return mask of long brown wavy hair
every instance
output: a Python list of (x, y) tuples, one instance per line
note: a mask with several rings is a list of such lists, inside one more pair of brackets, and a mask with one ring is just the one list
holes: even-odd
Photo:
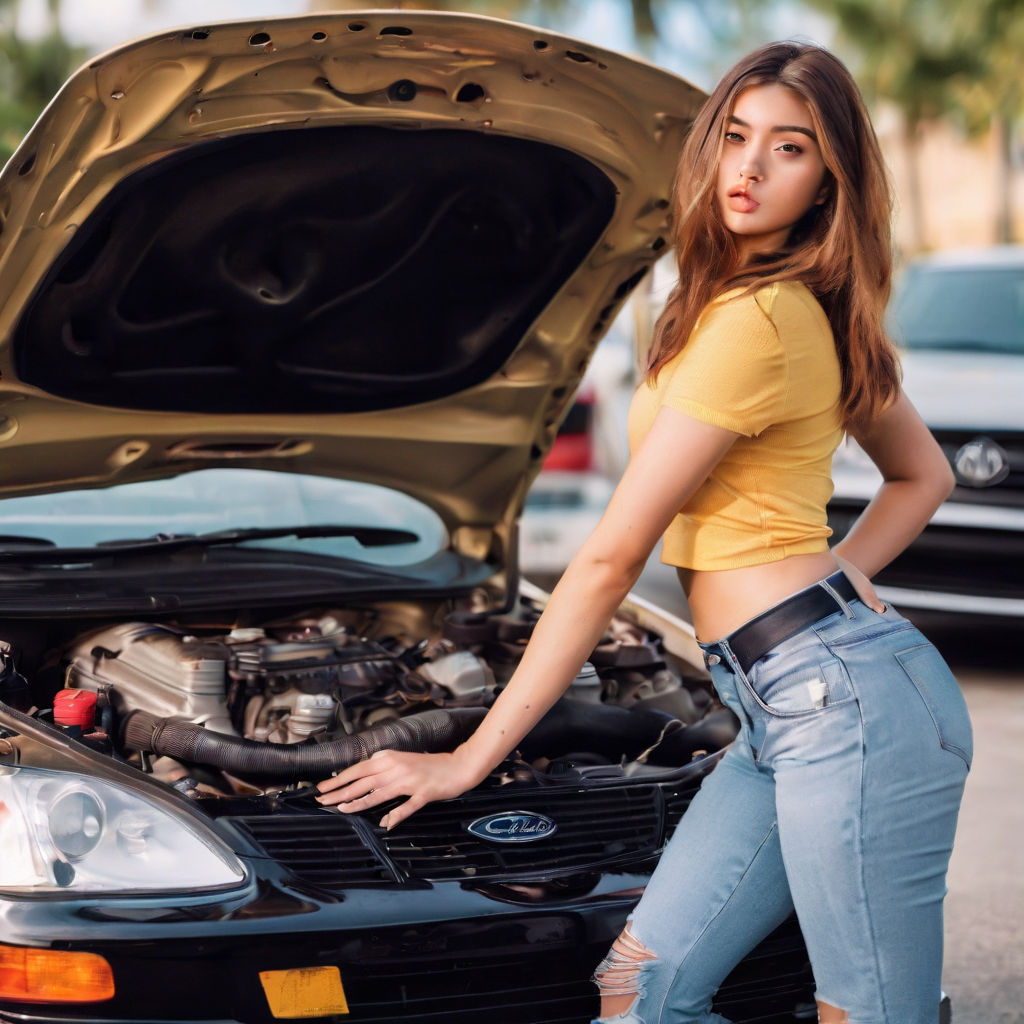
[[(900, 363), (881, 322), (891, 286), (892, 258), (890, 229), (892, 197), (881, 151), (860, 93), (847, 68), (829, 52), (816, 46), (783, 42), (768, 44), (747, 56), (726, 74), (698, 114), (681, 153), (673, 199), (674, 242), (680, 275), (657, 324), (646, 377), (652, 383), (661, 368), (683, 348), (704, 307), (724, 291), (741, 286), (753, 291), (769, 282), (796, 279), (806, 284), (821, 304), (832, 327), (842, 372), (841, 413), (846, 428), (873, 418), (900, 390)], [(811, 208), (791, 231), (784, 250), (743, 265), (733, 236), (722, 224), (714, 191), (727, 120), (739, 93), (748, 87), (778, 83), (792, 89), (807, 104), (826, 168), (827, 199)]]

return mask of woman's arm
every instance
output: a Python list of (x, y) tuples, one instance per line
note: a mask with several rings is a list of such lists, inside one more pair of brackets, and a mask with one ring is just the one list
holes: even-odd
[(639, 450), (634, 454), (600, 521), (567, 568), (540, 617), (516, 671), (472, 737), (451, 753), (435, 755), (382, 751), (320, 783), (320, 803), (342, 805), (342, 811), (360, 811), (405, 794), (408, 798), (381, 822), (390, 829), (429, 801), (456, 796), (480, 782), (520, 741), (562, 695), (601, 638), (610, 619), (637, 580), (649, 556), (667, 526), (736, 439), (736, 433), (704, 423), (671, 408), (662, 407)]
[(935, 511), (952, 490), (955, 480), (945, 456), (926, 425), (903, 393), (870, 424), (851, 433), (882, 473), (883, 484), (844, 539), (834, 547), (833, 552), (870, 578), (903, 551), (922, 531)]

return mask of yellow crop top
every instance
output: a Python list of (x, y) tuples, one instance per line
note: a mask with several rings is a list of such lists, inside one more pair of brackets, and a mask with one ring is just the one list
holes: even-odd
[(640, 384), (631, 403), (628, 428), (631, 449), (635, 451), (648, 432), (661, 405), (667, 405), (707, 423), (724, 427), (741, 435), (672, 522), (663, 538), (662, 562), (699, 570), (725, 569), (774, 562), (791, 555), (826, 551), (831, 533), (824, 508), (832, 493), (831, 459), (843, 435), (839, 411), (840, 369), (830, 326), (822, 308), (806, 286), (798, 282), (770, 283), (751, 295), (732, 290), (708, 306), (681, 352), (662, 368), (654, 385)]

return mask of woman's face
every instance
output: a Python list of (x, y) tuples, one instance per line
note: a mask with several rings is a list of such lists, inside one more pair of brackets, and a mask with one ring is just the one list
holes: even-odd
[(724, 128), (723, 148), (717, 175), (716, 201), (724, 226), (733, 234), (744, 260), (756, 253), (777, 251), (785, 245), (791, 229), (812, 206), (824, 202), (826, 171), (807, 104), (792, 89), (778, 84), (752, 86), (738, 94), (731, 115), (727, 117)]

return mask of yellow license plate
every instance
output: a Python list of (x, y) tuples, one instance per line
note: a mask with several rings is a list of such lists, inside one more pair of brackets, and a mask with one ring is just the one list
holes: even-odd
[(260, 972), (259, 976), (272, 1014), (275, 1018), (286, 1019), (320, 1017), (350, 1013), (344, 992), (339, 969), (335, 967), (311, 967)]

